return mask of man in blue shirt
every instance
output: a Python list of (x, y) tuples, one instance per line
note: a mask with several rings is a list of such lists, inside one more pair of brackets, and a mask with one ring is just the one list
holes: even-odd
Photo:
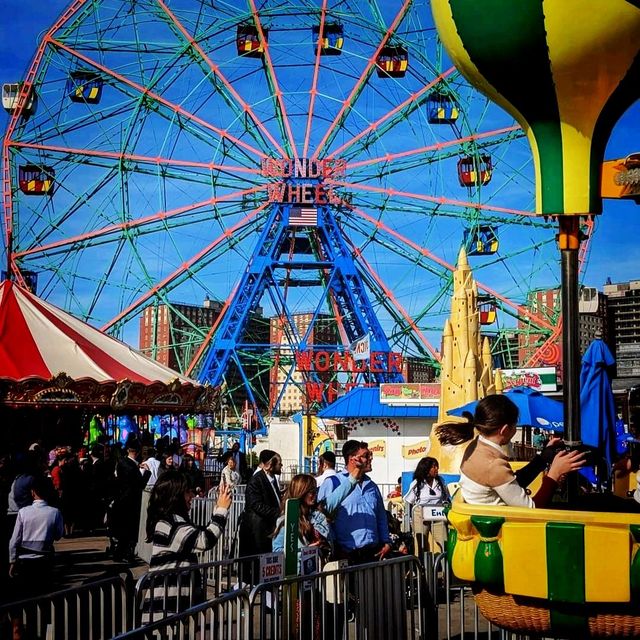
[(344, 471), (325, 480), (319, 489), (318, 502), (324, 502), (338, 486), (346, 482), (357, 484), (332, 514), (333, 524), (338, 557), (345, 558), (352, 564), (371, 562), (385, 557), (391, 549), (387, 518), (382, 496), (378, 487), (365, 473), (371, 470), (372, 453), (368, 449), (367, 443), (349, 439), (344, 445), (342, 451), (345, 462)]
[(9, 545), (9, 576), (16, 577), (17, 581), (12, 587), (19, 598), (32, 596), (49, 592), (52, 588), (54, 541), (60, 539), (64, 531), (62, 515), (58, 509), (48, 505), (44, 498), (47, 493), (47, 481), (43, 478), (34, 478), (31, 488), (33, 503), (20, 509)]

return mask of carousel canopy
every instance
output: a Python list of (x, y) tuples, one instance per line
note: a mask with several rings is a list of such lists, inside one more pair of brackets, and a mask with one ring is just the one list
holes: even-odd
[(212, 390), (141, 354), (127, 345), (105, 334), (41, 299), (32, 293), (9, 281), (0, 283), (0, 400), (9, 405), (17, 405), (47, 403), (90, 405), (97, 409), (106, 405), (113, 409), (143, 409), (151, 411), (184, 411), (209, 410), (202, 404), (213, 403)]

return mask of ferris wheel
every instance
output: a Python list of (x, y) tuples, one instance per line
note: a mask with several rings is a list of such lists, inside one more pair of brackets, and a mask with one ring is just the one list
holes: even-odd
[[(172, 338), (182, 371), (199, 371), (208, 347), (232, 350), (209, 364), (230, 386), (231, 377), (260, 395), (256, 379), (275, 366), (292, 366), (278, 361), (283, 332), (299, 345), (309, 343), (309, 330), (296, 325), (295, 317), (331, 318), (341, 343), (346, 345), (363, 330), (379, 336), (386, 348), (437, 365), (441, 330), (449, 311), (452, 274), (460, 248), (465, 245), (479, 287), (481, 320), (493, 337), (493, 353), (508, 367), (528, 335), (527, 363), (544, 363), (557, 332), (557, 318), (524, 307), (535, 289), (559, 286), (553, 224), (533, 215), (534, 190), (531, 154), (518, 126), (466, 83), (445, 56), (436, 37), (428, 0), (231, 0), (223, 3), (206, 0), (75, 0), (46, 34), (24, 81), (3, 86), (3, 105), (11, 114), (4, 145), (3, 184), (6, 260), (11, 276), (26, 285), (37, 281), (38, 294), (98, 327), (136, 344), (143, 311), (151, 307), (181, 319)], [(200, 306), (205, 299), (219, 304), (222, 318), (241, 313), (243, 320), (227, 329), (226, 347), (216, 343), (216, 331), (183, 311), (182, 302)], [(357, 300), (342, 298), (333, 271), (337, 262), (362, 291)], [(261, 250), (285, 226), (276, 257), (267, 265)], [(267, 324), (256, 338), (239, 338), (260, 316)], [(349, 329), (348, 314), (366, 318)], [(272, 318), (288, 319), (276, 329)], [(223, 378), (229, 365), (236, 373)]]

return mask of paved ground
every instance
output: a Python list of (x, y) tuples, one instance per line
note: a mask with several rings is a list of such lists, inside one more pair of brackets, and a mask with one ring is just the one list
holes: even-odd
[(109, 539), (103, 535), (64, 538), (56, 543), (57, 560), (56, 567), (56, 581), (60, 589), (78, 585), (105, 576), (130, 570), (135, 580), (148, 571), (148, 565), (141, 560), (133, 566), (123, 562), (116, 562), (105, 552), (109, 545)]

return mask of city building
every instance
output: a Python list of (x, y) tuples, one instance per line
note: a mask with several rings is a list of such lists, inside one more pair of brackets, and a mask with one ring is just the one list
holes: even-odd
[[(182, 303), (172, 303), (152, 305), (145, 308), (140, 318), (139, 347), (142, 353), (175, 370), (185, 372), (191, 363), (208, 332), (218, 319), (223, 307), (223, 303), (206, 298), (202, 306)], [(235, 414), (231, 407), (242, 407), (247, 397), (247, 392), (237, 373), (230, 367), (226, 381), (226, 385), (230, 407), (229, 417)], [(249, 321), (245, 341), (251, 343), (266, 343), (268, 339), (269, 326), (260, 309)], [(266, 409), (266, 403), (269, 374), (268, 368), (260, 372), (257, 364), (254, 371), (250, 366), (247, 371), (256, 389), (261, 387), (265, 389), (261, 410)]]
[[(561, 335), (551, 344), (546, 344), (549, 334), (543, 333), (526, 321), (518, 320), (518, 359), (520, 367), (537, 366), (556, 366), (560, 372), (562, 364), (562, 344)], [(543, 289), (531, 291), (528, 296), (526, 307), (547, 322), (550, 326), (556, 326), (561, 314), (561, 297), (559, 288)], [(535, 354), (535, 361), (531, 361)]]
[(610, 340), (616, 361), (617, 374), (618, 378), (633, 377), (640, 377), (640, 280), (614, 284), (609, 281), (604, 286), (604, 293), (607, 299), (608, 313), (608, 325)]
[(502, 332), (496, 336), (488, 336), (490, 340), (494, 366), (503, 369), (517, 369), (520, 365), (519, 357), (520, 347), (520, 340), (518, 331), (511, 331), (509, 332)]
[(435, 382), (437, 372), (431, 360), (412, 356), (405, 356), (402, 360), (402, 372), (405, 382), (410, 383), (420, 383)]
[(580, 353), (584, 354), (590, 343), (595, 339), (602, 339), (609, 344), (609, 332), (607, 320), (607, 313), (608, 307), (607, 300), (607, 296), (593, 287), (582, 287), (579, 299), (579, 333)]

